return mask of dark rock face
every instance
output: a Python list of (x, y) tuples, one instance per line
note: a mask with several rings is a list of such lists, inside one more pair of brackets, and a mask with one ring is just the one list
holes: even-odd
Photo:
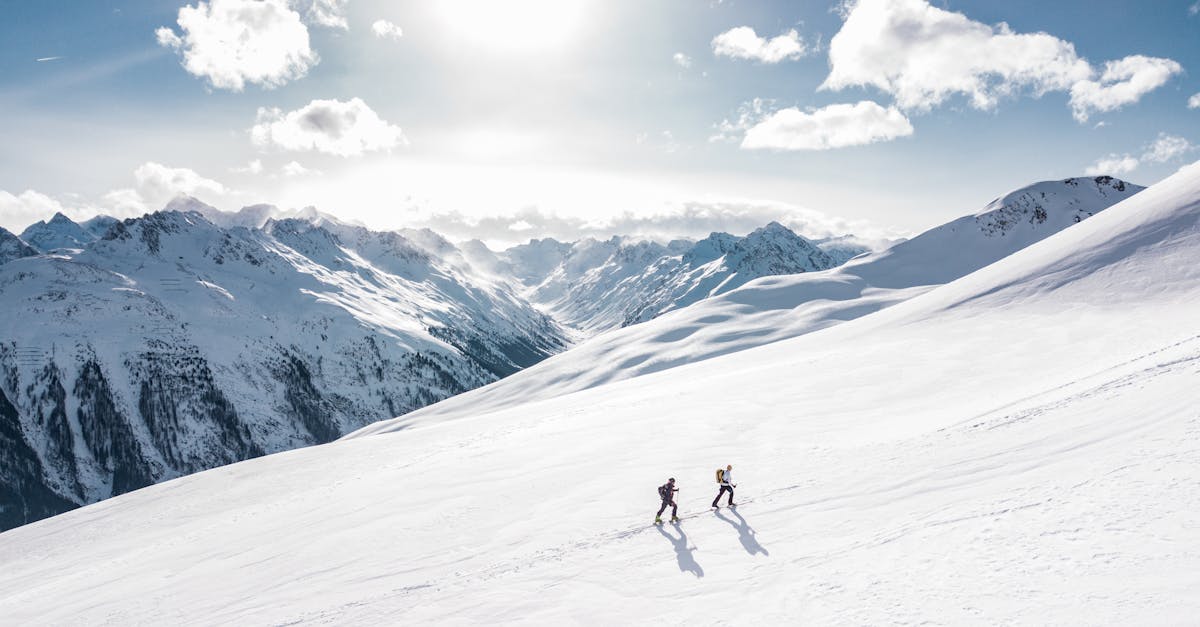
[(98, 464), (112, 476), (111, 495), (117, 495), (150, 485), (154, 482), (155, 470), (147, 460), (130, 426), (114, 403), (112, 390), (97, 361), (89, 360), (83, 364), (74, 387), (74, 395), (79, 401), (77, 418), (83, 440)]
[(24, 436), (18, 412), (4, 393), (0, 390), (0, 529), (8, 529), (78, 507), (78, 504), (60, 496), (44, 484), (42, 463)]

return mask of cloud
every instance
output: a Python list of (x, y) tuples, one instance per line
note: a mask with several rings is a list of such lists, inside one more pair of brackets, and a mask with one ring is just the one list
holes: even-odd
[(1190, 142), (1184, 138), (1160, 133), (1159, 137), (1148, 147), (1142, 157), (1143, 161), (1162, 163), (1172, 160), (1185, 154), (1194, 149)]
[(861, 101), (855, 104), (836, 104), (806, 112), (794, 107), (777, 110), (746, 130), (741, 145), (742, 149), (768, 149), (780, 151), (819, 150), (865, 145), (912, 135), (913, 127), (907, 118), (895, 107), (883, 107), (871, 101)]
[(693, 63), (691, 57), (681, 52), (677, 52), (672, 57), (673, 61), (679, 66), (685, 69), (687, 69), (691, 67)]
[(785, 60), (794, 60), (803, 57), (809, 50), (796, 30), (790, 30), (769, 40), (759, 36), (752, 27), (742, 26), (731, 29), (716, 36), (711, 43), (714, 55), (753, 60), (769, 64), (778, 63)]
[(1089, 176), (1102, 175), (1121, 175), (1137, 170), (1143, 163), (1165, 163), (1179, 158), (1196, 149), (1188, 140), (1182, 137), (1160, 133), (1156, 140), (1144, 147), (1141, 155), (1137, 156), (1129, 154), (1112, 154), (1098, 160), (1084, 171)]
[(1106, 175), (1119, 176), (1134, 171), (1140, 166), (1140, 160), (1134, 156), (1128, 155), (1113, 155), (1097, 160), (1093, 165), (1088, 167), (1084, 172), (1089, 176)]
[(254, 159), (244, 166), (230, 169), (232, 172), (236, 173), (257, 175), (262, 173), (264, 169), (263, 162), (259, 159)]
[(818, 239), (853, 233), (867, 240), (878, 243), (904, 235), (864, 221), (849, 221), (812, 210), (781, 203), (753, 202), (689, 202), (652, 215), (621, 214), (602, 220), (563, 216), (531, 208), (512, 213), (470, 217), (457, 212), (437, 213), (415, 223), (416, 227), (427, 227), (453, 240), (479, 239), (488, 242), (509, 245), (535, 238), (553, 237), (564, 242), (588, 237), (606, 239), (616, 235), (665, 241), (679, 238), (700, 239), (715, 231), (744, 235), (774, 220), (809, 238)]
[(767, 149), (779, 151), (822, 150), (870, 144), (912, 135), (914, 130), (907, 117), (896, 106), (884, 107), (870, 101), (863, 101), (853, 104), (836, 104), (806, 111), (793, 107), (775, 110), (773, 101), (756, 99), (741, 105), (737, 121), (725, 120), (717, 126), (719, 132), (711, 137), (708, 141), (739, 141), (741, 149)]
[(1190, 6), (1188, 10), (1189, 15), (1194, 16), (1200, 13), (1200, 0)]
[(260, 147), (272, 146), (293, 151), (316, 151), (343, 157), (356, 156), (365, 152), (387, 150), (408, 143), (401, 128), (387, 123), (358, 97), (348, 101), (330, 100), (314, 100), (301, 109), (285, 113), (279, 108), (262, 108), (258, 110), (257, 123), (250, 131), (253, 143)]
[(298, 13), (290, 9), (286, 0), (213, 0), (179, 8), (177, 21), (182, 34), (164, 26), (156, 31), (157, 43), (182, 53), (183, 67), (194, 76), (205, 78), (213, 88), (242, 91), (247, 83), (257, 84), (265, 88), (274, 88), (305, 76), (310, 68), (318, 62), (318, 56), (310, 47), (309, 34)]
[(170, 167), (154, 162), (147, 162), (138, 167), (133, 173), (137, 186), (136, 192), (153, 208), (181, 194), (204, 197), (223, 196), (228, 192), (227, 188), (217, 181), (203, 177), (191, 169)]
[(58, 201), (44, 194), (31, 190), (27, 190), (19, 194), (14, 194), (0, 189), (0, 226), (18, 234), (30, 225), (38, 221), (47, 219), (59, 212), (70, 215), (71, 210), (65, 207)]
[(374, 35), (378, 38), (385, 38), (397, 40), (402, 38), (403, 32), (399, 26), (387, 20), (380, 19), (374, 22), (371, 27)]
[(293, 160), (281, 167), (280, 174), (285, 177), (289, 178), (307, 175), (312, 176), (321, 174), (319, 171), (307, 168), (298, 162)]
[(60, 212), (74, 220), (84, 220), (101, 213), (119, 218), (133, 217), (161, 209), (169, 201), (182, 194), (193, 196), (210, 203), (230, 197), (234, 192), (219, 182), (203, 177), (191, 169), (171, 167), (154, 162), (145, 162), (133, 172), (134, 186), (112, 190), (103, 195), (99, 202), (81, 200), (76, 196), (68, 195), (69, 203), (29, 189), (18, 196), (0, 189), (0, 226), (18, 232), (39, 220), (45, 220)]
[(1191, 96), (1188, 101), (1188, 109), (1196, 109), (1200, 108), (1200, 92)]
[(895, 97), (895, 104), (904, 110), (927, 111), (956, 95), (965, 95), (975, 109), (993, 109), (1001, 98), (1029, 92), (1036, 97), (1052, 91), (1071, 92), (1071, 107), (1078, 119), (1085, 119), (1090, 111), (1108, 111), (1133, 102), (1181, 70), (1175, 61), (1137, 55), (1108, 63), (1100, 76), (1090, 63), (1077, 54), (1073, 44), (1045, 33), (1016, 33), (1005, 23), (991, 26), (968, 19), (965, 15), (933, 7), (925, 0), (860, 0), (849, 6), (844, 25), (829, 43), (830, 72), (820, 89), (837, 90), (853, 87), (875, 87)]
[(1142, 96), (1162, 86), (1173, 76), (1182, 72), (1182, 66), (1174, 60), (1135, 55), (1106, 63), (1104, 71), (1098, 81), (1088, 80), (1076, 82), (1071, 88), (1070, 106), (1077, 121), (1086, 122), (1091, 112), (1108, 112), (1139, 101)]
[(348, 0), (312, 0), (306, 15), (311, 22), (322, 26), (347, 30), (348, 23), (344, 15), (345, 6)]

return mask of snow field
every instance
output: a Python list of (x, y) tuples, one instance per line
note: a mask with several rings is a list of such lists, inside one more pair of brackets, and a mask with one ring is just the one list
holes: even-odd
[[(1185, 623), (1200, 609), (1200, 412), (1195, 383), (1200, 372), (1200, 167), (1193, 167), (1102, 214), (973, 274), (864, 318), (804, 336), (590, 389), (488, 412), (447, 403), (427, 409), (420, 420), (395, 422), (333, 444), (283, 453), (185, 477), (0, 534), (0, 614), (17, 622), (68, 623), (608, 624), (649, 622), (721, 624), (1034, 623)], [(679, 479), (682, 525), (653, 528), (657, 487), (670, 475)], [(716, 491), (713, 470), (733, 463), (741, 508), (706, 512)]]

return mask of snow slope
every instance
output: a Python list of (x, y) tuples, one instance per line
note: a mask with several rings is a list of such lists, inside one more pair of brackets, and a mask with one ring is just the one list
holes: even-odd
[[(0, 535), (0, 613), (16, 623), (377, 623), (540, 624), (687, 623), (1187, 623), (1200, 609), (1200, 413), (1195, 383), (1200, 370), (1200, 166), (1194, 166), (1111, 209), (968, 276), (870, 316), (815, 333), (679, 368), (488, 414), (461, 413), (458, 418), (261, 458), (161, 484)], [(669, 475), (680, 479), (683, 524), (653, 528), (654, 487)], [(733, 463), (741, 508), (708, 513), (714, 467)]]
[[(802, 335), (876, 312), (979, 269), (1073, 225), (1145, 189), (1109, 176), (1040, 182), (1005, 194), (974, 214), (959, 218), (877, 253), (865, 255), (828, 271), (758, 278), (741, 287), (644, 323), (604, 333), (494, 385), (474, 390), (433, 407), (397, 418), (394, 425), (406, 425), (465, 410), (491, 411), (646, 374)], [(376, 423), (367, 430), (390, 428), (387, 423)]]

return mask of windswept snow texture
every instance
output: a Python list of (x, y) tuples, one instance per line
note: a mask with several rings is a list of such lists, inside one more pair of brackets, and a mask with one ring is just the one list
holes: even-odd
[[(0, 614), (16, 623), (527, 623), (964, 624), (1183, 624), (1200, 610), (1200, 457), (1200, 264), (1200, 166), (1193, 166), (1131, 199), (976, 272), (883, 311), (822, 331), (643, 377), (490, 413), (464, 408), (413, 428), (270, 456), (161, 484), (0, 535)], [(654, 489), (670, 475), (679, 479), (683, 524), (653, 527)], [(709, 512), (715, 467), (734, 465), (739, 509)]]
[[(160, 481), (260, 455), (328, 441), (379, 419), (395, 416), (499, 379), (563, 349), (565, 331), (503, 284), (478, 275), (435, 234), (382, 233), (314, 218), (269, 220), (261, 228), (219, 227), (197, 212), (169, 210), (111, 225), (104, 238), (73, 252), (54, 243), (60, 253), (18, 259), (0, 266), (0, 298), (6, 314), (0, 324), (0, 495), (0, 530)], [(197, 201), (179, 201), (171, 206), (196, 209)]]
[(427, 409), (368, 427), (368, 431), (397, 428), (465, 410), (490, 411), (638, 376), (802, 335), (878, 311), (979, 269), (1073, 225), (1145, 188), (1108, 177), (1041, 182), (1004, 195), (977, 213), (951, 221), (879, 253), (861, 256), (830, 271), (760, 278), (737, 289), (638, 325), (602, 334), (514, 376)]

